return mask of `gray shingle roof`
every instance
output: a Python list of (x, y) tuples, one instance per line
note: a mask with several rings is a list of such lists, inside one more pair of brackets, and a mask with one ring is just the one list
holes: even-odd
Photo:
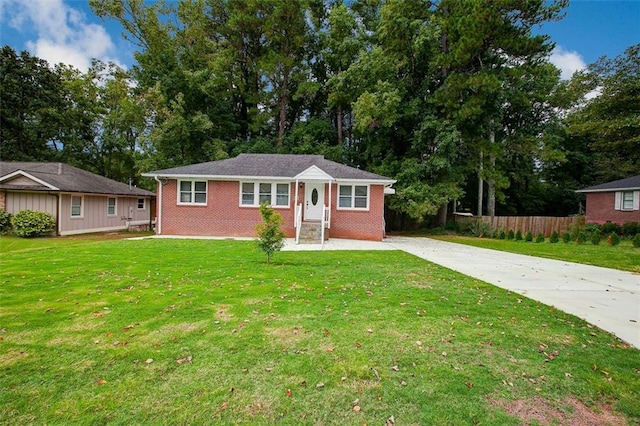
[(379, 181), (391, 182), (389, 178), (325, 159), (322, 155), (265, 154), (241, 154), (236, 157), (223, 160), (202, 163), (143, 173), (146, 176), (185, 177), (191, 176), (208, 177), (237, 177), (292, 178), (314, 165), (335, 179), (345, 179)]
[(57, 188), (62, 192), (88, 193), (130, 196), (154, 196), (154, 193), (143, 189), (134, 187), (130, 188), (129, 185), (62, 163), (28, 162), (0, 162), (0, 189), (16, 189), (43, 190), (50, 191), (51, 189), (43, 185), (34, 186), (12, 185), (10, 179), (2, 182), (2, 178), (17, 171), (21, 171), (30, 175)]
[(581, 189), (575, 192), (605, 192), (619, 190), (640, 190), (640, 175), (627, 178), (609, 182)]

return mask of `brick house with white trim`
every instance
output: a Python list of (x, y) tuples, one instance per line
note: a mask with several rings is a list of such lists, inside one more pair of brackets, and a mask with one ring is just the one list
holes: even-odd
[(320, 155), (259, 154), (241, 154), (233, 158), (143, 173), (143, 176), (153, 177), (157, 181), (158, 211), (156, 232), (161, 235), (180, 235), (234, 237), (256, 237), (256, 225), (260, 223), (259, 205), (267, 201), (283, 218), (282, 229), (286, 236), (300, 242), (322, 242), (329, 237), (382, 241), (385, 233), (384, 196), (394, 192), (391, 186), (396, 182), (386, 177), (328, 160)]
[(622, 224), (629, 222), (640, 222), (640, 175), (605, 183), (575, 191), (586, 194), (586, 221), (589, 223), (603, 224), (608, 222)]

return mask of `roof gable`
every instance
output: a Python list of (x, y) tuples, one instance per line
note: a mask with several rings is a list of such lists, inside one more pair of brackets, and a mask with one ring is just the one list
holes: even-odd
[(593, 186), (575, 191), (581, 193), (598, 192), (610, 192), (624, 190), (640, 190), (640, 175), (627, 178), (609, 182), (598, 185)]
[(241, 154), (236, 157), (217, 161), (201, 163), (143, 173), (143, 176), (174, 178), (194, 177), (216, 179), (241, 179), (251, 178), (294, 179), (307, 171), (317, 173), (320, 169), (327, 177), (337, 180), (372, 181), (378, 181), (382, 184), (390, 184), (396, 182), (389, 178), (328, 160), (320, 155), (268, 154)]
[(21, 170), (18, 170), (14, 172), (4, 176), (0, 177), (0, 183), (4, 183), (13, 185), (33, 187), (42, 187), (46, 189), (53, 190), (60, 190), (53, 185), (46, 182)]
[(333, 178), (315, 165), (313, 165), (308, 168), (294, 177), (295, 179), (304, 180), (327, 180)]
[[(136, 187), (131, 187), (126, 184), (62, 163), (26, 162), (0, 162), (0, 189), (57, 191), (66, 192), (131, 196), (153, 196), (155, 193)], [(21, 176), (38, 184), (34, 185), (22, 180), (13, 181)]]

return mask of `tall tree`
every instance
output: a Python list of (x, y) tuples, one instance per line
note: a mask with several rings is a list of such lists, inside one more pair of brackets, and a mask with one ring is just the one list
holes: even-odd
[(0, 115), (2, 123), (0, 127), (0, 157), (4, 160), (49, 161), (56, 158), (55, 144), (59, 140), (62, 124), (62, 115), (67, 105), (62, 93), (62, 80), (59, 74), (50, 68), (47, 62), (24, 51), (18, 55), (11, 47), (5, 45), (0, 52), (0, 93)]

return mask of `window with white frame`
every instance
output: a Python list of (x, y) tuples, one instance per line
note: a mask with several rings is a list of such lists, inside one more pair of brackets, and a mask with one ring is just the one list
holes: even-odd
[(117, 212), (117, 207), (116, 202), (117, 204), (117, 199), (114, 197), (108, 197), (107, 202), (107, 215), (110, 216), (115, 216)]
[(206, 205), (207, 201), (207, 181), (202, 181), (180, 180), (178, 187), (178, 204), (187, 204)]
[(145, 199), (143, 198), (138, 198), (137, 201), (137, 209), (140, 210), (145, 210)]
[(83, 217), (83, 197), (81, 196), (71, 196), (71, 211), (70, 213), (72, 218), (77, 217), (75, 218)]
[(241, 194), (240, 199), (240, 205), (256, 207), (265, 202), (274, 207), (288, 207), (289, 205), (290, 183), (258, 182), (240, 182), (240, 189)]
[(360, 209), (364, 210), (368, 209), (369, 190), (369, 186), (365, 185), (339, 185), (338, 204), (338, 209)]
[(622, 210), (633, 210), (634, 202), (634, 192), (632, 191), (623, 191), (622, 194), (622, 205), (621, 203)]

